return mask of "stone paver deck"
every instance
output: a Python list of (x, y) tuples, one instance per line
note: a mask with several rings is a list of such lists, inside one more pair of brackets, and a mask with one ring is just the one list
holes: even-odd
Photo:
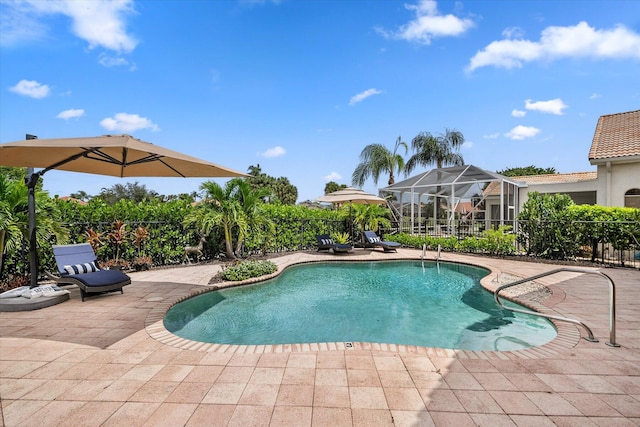
[[(220, 267), (214, 264), (131, 273), (133, 282), (122, 295), (118, 293), (81, 300), (78, 289), (72, 289), (71, 300), (56, 306), (30, 312), (0, 313), (0, 405), (2, 426), (294, 426), (554, 426), (640, 426), (640, 271), (629, 269), (602, 269), (617, 283), (617, 349), (604, 344), (609, 340), (608, 293), (606, 282), (597, 276), (565, 273), (540, 279), (554, 294), (543, 302), (522, 301), (540, 310), (585, 321), (601, 342), (591, 343), (579, 337), (585, 333), (573, 324), (558, 324), (558, 337), (544, 346), (521, 351), (505, 352), (458, 351), (418, 347), (354, 343), (353, 348), (337, 343), (278, 346), (225, 346), (197, 343), (172, 336), (162, 327), (161, 316), (173, 302), (204, 289)], [(485, 287), (494, 288), (503, 276), (526, 277), (554, 269), (554, 265), (448, 254), (442, 259), (482, 265), (493, 272), (482, 281)], [(420, 259), (421, 251), (402, 249), (395, 254), (359, 249), (345, 256), (298, 252), (274, 259), (280, 270), (293, 263), (326, 260)]]

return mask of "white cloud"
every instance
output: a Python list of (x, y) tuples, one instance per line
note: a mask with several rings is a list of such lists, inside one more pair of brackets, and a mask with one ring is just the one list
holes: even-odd
[(101, 66), (108, 67), (115, 67), (126, 66), (130, 65), (128, 60), (120, 56), (110, 56), (105, 54), (101, 54), (98, 61)]
[(110, 131), (133, 132), (142, 129), (149, 129), (153, 131), (159, 130), (158, 126), (148, 119), (135, 114), (121, 113), (116, 113), (113, 118), (105, 118), (100, 123), (104, 128)]
[(486, 135), (483, 135), (483, 138), (486, 139), (497, 139), (500, 135), (500, 133), (498, 132), (495, 133)]
[(511, 115), (514, 117), (523, 117), (526, 115), (526, 111), (525, 111), (514, 109), (513, 111), (512, 109)]
[(618, 25), (611, 29), (595, 29), (583, 21), (574, 26), (561, 27), (557, 26), (550, 26), (543, 30), (539, 41), (533, 41), (521, 39), (514, 40), (510, 39), (501, 40), (492, 42), (471, 58), (467, 71), (472, 71), (483, 66), (491, 66), (507, 68), (521, 68), (524, 62), (539, 61), (549, 61), (562, 58), (571, 58), (614, 59), (631, 58), (640, 59), (640, 34), (636, 33), (622, 25)]
[[(117, 1), (103, 0), (81, 1), (71, 0), (44, 1), (40, 0), (29, 0), (21, 2), (2, 2), (3, 17), (1, 23), (3, 38), (7, 38), (12, 45), (25, 40), (32, 40), (42, 38), (47, 31), (45, 19), (57, 15), (63, 15), (71, 19), (71, 31), (78, 37), (88, 42), (90, 50), (97, 47), (119, 52), (130, 52), (134, 50), (138, 42), (132, 35), (128, 34), (126, 27), (126, 17), (135, 13), (132, 0), (121, 0)], [(29, 33), (33, 25), (35, 36)]]
[(353, 106), (354, 105), (373, 95), (381, 94), (383, 92), (379, 90), (374, 88), (371, 88), (353, 96), (350, 100), (349, 105)]
[(502, 33), (503, 37), (507, 39), (519, 38), (523, 38), (524, 32), (521, 28), (517, 27), (509, 27), (502, 31)]
[(563, 110), (569, 107), (559, 98), (546, 101), (539, 101), (533, 102), (529, 99), (525, 100), (525, 108), (528, 110), (538, 111), (544, 113), (548, 113), (558, 115), (562, 115), (564, 114)]
[(330, 181), (334, 181), (334, 182), (338, 181), (342, 179), (342, 176), (338, 173), (334, 171), (333, 170), (330, 174), (324, 177), (324, 180), (328, 182)]
[(9, 88), (9, 90), (17, 94), (33, 98), (38, 99), (46, 97), (50, 94), (50, 89), (48, 85), (40, 83), (36, 81), (28, 80), (22, 80), (14, 86)]
[(526, 138), (530, 138), (536, 136), (541, 130), (533, 127), (518, 125), (512, 129), (507, 133), (505, 133), (505, 137), (515, 140), (522, 140)]
[(415, 18), (404, 25), (400, 26), (397, 31), (388, 31), (381, 28), (375, 28), (379, 33), (388, 38), (395, 38), (423, 44), (430, 44), (432, 38), (452, 36), (458, 36), (464, 33), (474, 26), (474, 22), (469, 19), (465, 19), (459, 18), (451, 14), (443, 15), (438, 12), (436, 0), (420, 0), (417, 4), (409, 5), (405, 4), (405, 8), (415, 12)]
[(86, 113), (84, 109), (70, 109), (61, 112), (55, 117), (58, 118), (66, 120), (73, 118), (77, 118), (82, 116)]
[(589, 99), (594, 100), (592, 99), (597, 99), (601, 97), (601, 95), (597, 93), (592, 93), (594, 94), (590, 95)]
[(268, 158), (273, 158), (282, 156), (287, 153), (286, 152), (286, 151), (283, 147), (279, 146), (275, 146), (275, 147), (267, 149), (266, 151), (262, 153), (257, 153), (261, 156)]
[(465, 141), (462, 145), (462, 149), (469, 149), (473, 148), (473, 142), (471, 141)]

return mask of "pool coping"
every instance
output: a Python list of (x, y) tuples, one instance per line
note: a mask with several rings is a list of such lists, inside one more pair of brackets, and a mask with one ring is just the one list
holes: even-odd
[[(301, 352), (367, 350), (386, 352), (398, 352), (441, 357), (472, 359), (485, 358), (510, 359), (535, 359), (552, 356), (576, 346), (582, 337), (576, 325), (549, 319), (558, 333), (553, 339), (542, 345), (519, 350), (496, 351), (482, 350), (464, 350), (408, 345), (362, 342), (330, 342), (291, 344), (244, 345), (209, 343), (191, 340), (177, 336), (165, 328), (163, 320), (168, 310), (175, 305), (189, 298), (209, 292), (226, 288), (250, 285), (267, 281), (278, 276), (291, 266), (307, 264), (333, 262), (379, 262), (408, 260), (421, 261), (421, 256), (390, 256), (382, 260), (367, 260), (355, 259), (351, 260), (342, 257), (300, 260), (293, 260), (279, 267), (276, 272), (268, 275), (237, 282), (225, 282), (194, 291), (190, 290), (172, 300), (161, 302), (152, 309), (145, 319), (145, 329), (148, 335), (159, 342), (179, 349), (208, 352), (257, 354), (270, 353), (297, 353)], [(552, 308), (555, 303), (564, 299), (564, 292), (554, 284), (545, 286), (552, 291), (552, 297), (545, 304), (513, 296), (500, 296), (503, 298), (517, 303), (527, 308), (545, 314), (562, 315)], [(498, 281), (501, 271), (489, 265), (483, 265), (481, 257), (473, 262), (445, 259), (441, 261), (470, 265), (486, 269), (490, 272), (479, 281), (482, 287), (491, 292), (499, 285)]]

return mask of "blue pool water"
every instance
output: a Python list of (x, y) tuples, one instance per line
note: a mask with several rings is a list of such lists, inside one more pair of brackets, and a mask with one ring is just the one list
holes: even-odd
[(489, 272), (482, 268), (461, 264), (406, 261), (308, 264), (291, 267), (274, 279), (255, 285), (216, 290), (191, 298), (173, 306), (165, 316), (164, 323), (167, 329), (180, 337), (201, 342), (252, 345), (331, 342), (370, 342), (472, 350), (515, 350), (544, 344), (555, 337), (556, 331), (551, 323), (541, 318), (501, 309), (495, 302), (492, 294), (482, 288), (478, 282)]

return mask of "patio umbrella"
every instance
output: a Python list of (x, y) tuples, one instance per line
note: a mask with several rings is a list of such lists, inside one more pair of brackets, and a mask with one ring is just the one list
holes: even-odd
[[(32, 135), (26, 135), (27, 140), (0, 144), (0, 166), (29, 167), (26, 182), (29, 189), (29, 220), (31, 287), (37, 286), (37, 256), (35, 248), (35, 187), (41, 175), (53, 169), (121, 177), (242, 177), (246, 174), (140, 140), (128, 135), (108, 135), (93, 137), (39, 139)], [(35, 173), (32, 168), (43, 168)]]
[(386, 200), (377, 196), (352, 187), (349, 187), (330, 193), (315, 199), (315, 201), (320, 202), (338, 204), (348, 203), (367, 204), (387, 204)]

